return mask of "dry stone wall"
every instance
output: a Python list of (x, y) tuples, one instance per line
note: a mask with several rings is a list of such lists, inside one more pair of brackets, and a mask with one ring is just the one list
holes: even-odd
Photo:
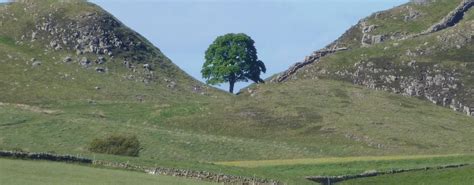
[(32, 153), (16, 151), (0, 151), (0, 157), (7, 158), (23, 159), (36, 160), (46, 160), (50, 161), (67, 162), (81, 163), (88, 164), (92, 164), (93, 160), (77, 156), (67, 155), (60, 155), (45, 153)]
[(428, 170), (435, 170), (453, 168), (458, 168), (467, 166), (470, 164), (455, 164), (453, 165), (449, 165), (434, 167), (417, 168), (409, 169), (395, 169), (387, 171), (382, 172), (374, 171), (368, 171), (361, 174), (352, 175), (332, 176), (319, 176), (305, 177), (308, 179), (322, 184), (323, 185), (329, 185), (348, 180), (360, 178), (372, 177), (382, 175), (396, 174), (399, 173), (410, 172)]

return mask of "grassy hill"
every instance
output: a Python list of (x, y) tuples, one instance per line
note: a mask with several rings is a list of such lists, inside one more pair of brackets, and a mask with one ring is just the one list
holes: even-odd
[(347, 47), (348, 49), (320, 59), (316, 61), (310, 57), (306, 62), (310, 63), (290, 75), (287, 79), (316, 79), (320, 78), (341, 80), (375, 89), (383, 90), (407, 96), (415, 96), (469, 115), (474, 112), (474, 105), (473, 88), (474, 78), (472, 73), (474, 66), (472, 62), (473, 55), (473, 36), (474, 12), (472, 8), (462, 13), (463, 17), (459, 22), (453, 22), (451, 27), (433, 32), (426, 32), (432, 25), (449, 19), (444, 19), (462, 2), (471, 2), (458, 0), (442, 0), (422, 5), (410, 3), (389, 10), (376, 13), (362, 20), (348, 31), (340, 38), (326, 48), (334, 48)]
[(178, 97), (207, 95), (218, 92), (209, 88), (186, 74), (175, 65), (154, 46), (139, 34), (129, 29), (119, 21), (99, 7), (84, 1), (63, 1), (50, 0), (46, 1), (19, 1), (22, 3), (10, 3), (1, 5), (0, 12), (0, 63), (2, 67), (0, 71), (0, 90), (2, 94), (0, 101), (9, 102), (40, 102), (60, 100), (94, 100), (98, 99), (140, 101), (172, 101)]
[[(0, 132), (0, 149), (39, 152), (79, 154), (90, 158), (134, 164), (150, 167), (159, 166), (211, 171), (221, 173), (270, 178), (293, 184), (312, 184), (303, 177), (314, 175), (340, 175), (348, 173), (360, 173), (371, 169), (386, 170), (392, 168), (432, 166), (456, 163), (473, 163), (474, 133), (474, 120), (464, 115), (416, 98), (363, 88), (331, 75), (314, 75), (313, 71), (350, 70), (359, 57), (363, 57), (365, 64), (371, 62), (378, 66), (385, 57), (394, 58), (393, 65), (397, 64), (398, 54), (415, 45), (443, 36), (445, 32), (464, 33), (461, 28), (467, 28), (470, 14), (455, 28), (410, 40), (395, 42), (390, 41), (368, 47), (358, 47), (328, 57), (316, 65), (308, 66), (287, 83), (271, 83), (255, 86), (236, 96), (212, 89), (191, 78), (174, 65), (154, 46), (97, 6), (83, 1), (50, 1), (26, 1), (0, 5)], [(143, 147), (139, 157), (126, 157), (92, 153), (86, 149), (92, 140), (118, 133), (137, 135)], [(446, 58), (444, 65), (457, 67), (458, 73), (469, 73), (470, 46), (467, 42), (460, 49), (423, 56), (426, 60), (417, 59), (417, 63), (433, 64), (434, 58)], [(256, 160), (291, 161), (283, 165), (260, 166), (253, 168), (224, 165), (230, 162)], [(337, 160), (329, 164), (313, 162), (335, 157), (347, 157), (352, 160)], [(464, 80), (463, 89), (469, 88), (470, 75), (459, 75), (459, 79)], [(376, 160), (391, 157), (398, 156), (397, 160)], [(426, 18), (426, 26), (435, 21)], [(304, 162), (292, 164), (293, 160)], [(440, 47), (446, 46), (432, 41)], [(423, 156), (421, 159), (410, 155)], [(356, 160), (366, 157), (366, 161)]]

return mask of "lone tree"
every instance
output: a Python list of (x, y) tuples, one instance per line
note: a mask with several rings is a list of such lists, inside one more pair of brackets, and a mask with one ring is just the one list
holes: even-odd
[(257, 83), (265, 83), (260, 77), (261, 72), (266, 73), (266, 67), (262, 61), (258, 60), (257, 51), (254, 45), (254, 41), (247, 35), (243, 33), (234, 34), (233, 32), (225, 35), (217, 37), (215, 41), (210, 45), (205, 54), (205, 62), (201, 71), (203, 78), (205, 78), (207, 83), (213, 85), (225, 82), (229, 82), (229, 92), (233, 94), (234, 88), (234, 84), (239, 81), (248, 82), (249, 79)]

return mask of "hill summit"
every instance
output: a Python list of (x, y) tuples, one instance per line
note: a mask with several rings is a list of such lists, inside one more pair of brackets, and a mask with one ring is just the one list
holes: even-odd
[(183, 72), (146, 39), (123, 24), (111, 15), (99, 7), (86, 1), (76, 0), (61, 1), (57, 0), (40, 1), (26, 0), (20, 0), (0, 5), (0, 53), (2, 66), (1, 79), (9, 79), (10, 83), (2, 82), (1, 92), (6, 92), (2, 98), (8, 98), (19, 97), (26, 101), (34, 99), (50, 99), (54, 98), (65, 99), (75, 98), (108, 99), (119, 96), (123, 98), (152, 99), (158, 96), (176, 96), (180, 94), (207, 94), (207, 87)]

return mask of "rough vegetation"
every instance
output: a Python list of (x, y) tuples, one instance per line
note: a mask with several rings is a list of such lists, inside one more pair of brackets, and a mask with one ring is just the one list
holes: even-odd
[(140, 143), (137, 137), (136, 136), (120, 134), (115, 134), (104, 138), (97, 138), (93, 140), (90, 144), (89, 149), (92, 152), (110, 154), (116, 155), (135, 156), (135, 157), (139, 155), (140, 150), (142, 150)]

